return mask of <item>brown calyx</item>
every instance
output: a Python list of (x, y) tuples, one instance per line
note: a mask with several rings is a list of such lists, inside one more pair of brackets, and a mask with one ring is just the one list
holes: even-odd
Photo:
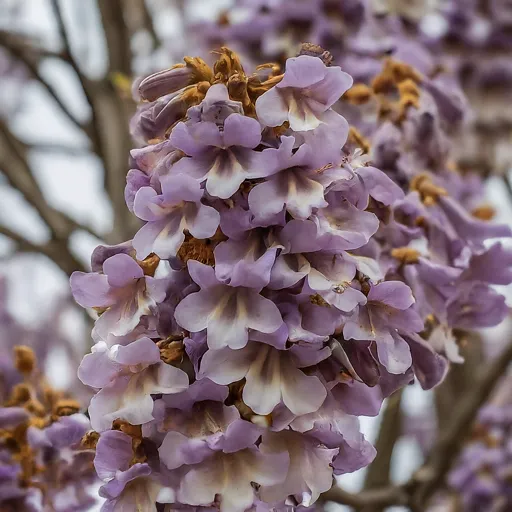
[(142, 438), (142, 429), (141, 425), (133, 425), (126, 421), (119, 418), (112, 421), (112, 430), (117, 430), (122, 432), (132, 437), (138, 438)]
[(79, 403), (76, 400), (64, 398), (57, 401), (53, 408), (52, 415), (52, 420), (57, 421), (60, 417), (67, 416), (78, 413), (81, 408)]
[(227, 82), (227, 87), (230, 98), (235, 101), (242, 103), (245, 115), (255, 116), (255, 106), (250, 97), (249, 98), (248, 85), (248, 77), (243, 73), (237, 72), (230, 76)]
[(418, 263), (420, 254), (417, 250), (410, 247), (401, 247), (399, 248), (392, 249), (391, 254), (392, 257), (398, 260), (403, 264), (413, 264)]
[(421, 75), (410, 65), (389, 58), (385, 60), (382, 72), (375, 76), (371, 84), (371, 89), (376, 96), (379, 102), (379, 116), (382, 118), (390, 118), (394, 122), (399, 123), (404, 120), (409, 107), (419, 108), (420, 90), (419, 85), (422, 81)]
[(314, 294), (316, 295), (310, 295), (309, 299), (310, 299), (311, 304), (323, 307), (330, 307), (329, 303), (324, 300), (319, 294)]
[[(208, 90), (211, 85), (210, 82), (204, 81), (197, 84), (188, 87), (184, 89), (180, 96), (180, 99), (188, 108), (192, 106), (198, 105), (204, 98)], [(166, 131), (170, 131), (169, 129)]]
[(372, 88), (362, 83), (356, 83), (343, 95), (342, 99), (352, 104), (357, 105), (361, 105), (367, 103), (374, 96), (374, 92)]
[(413, 107), (419, 110), (420, 91), (417, 83), (410, 79), (406, 79), (398, 84), (399, 98), (399, 106), (400, 110), (399, 115), (399, 121), (404, 120), (406, 115), (408, 107)]
[(84, 449), (95, 449), (98, 441), (100, 437), (99, 433), (95, 431), (88, 431), (82, 438), (80, 442), (80, 446)]
[(487, 204), (483, 204), (475, 208), (471, 212), (472, 216), (478, 219), (485, 221), (489, 221), (493, 219), (496, 214), (496, 210), (492, 206)]
[(312, 43), (302, 43), (299, 51), (298, 56), (304, 55), (316, 57), (320, 58), (324, 64), (328, 67), (332, 64), (333, 58), (331, 53), (320, 46)]
[(160, 262), (160, 258), (156, 254), (152, 253), (141, 261), (137, 260), (138, 265), (141, 267), (145, 275), (152, 277), (154, 277), (155, 272)]
[(133, 425), (119, 418), (112, 422), (112, 429), (121, 431), (132, 438), (132, 449), (133, 455), (129, 465), (131, 466), (137, 463), (142, 463), (147, 461), (147, 457), (144, 451), (143, 442), (142, 429), (142, 425)]
[(29, 346), (19, 345), (14, 347), (15, 366), (17, 370), (21, 373), (25, 375), (31, 374), (34, 370), (36, 366), (36, 357), (33, 351)]
[(285, 134), (289, 127), (290, 126), (288, 121), (285, 121), (282, 125), (278, 126), (272, 128), (272, 131), (276, 137), (280, 137)]
[(410, 80), (418, 85), (423, 81), (420, 73), (415, 70), (412, 66), (395, 60), (391, 58), (386, 58), (382, 71), (372, 79), (371, 87), (376, 94), (385, 94), (395, 91), (399, 84), (407, 80)]
[(212, 266), (215, 264), (214, 253), (215, 248), (221, 241), (228, 240), (219, 228), (212, 238), (198, 240), (188, 233), (185, 234), (185, 240), (178, 251), (177, 256), (186, 264), (189, 260), (195, 260), (208, 265)]
[(226, 83), (233, 74), (237, 73), (243, 75), (245, 74), (241, 61), (238, 55), (227, 47), (223, 46), (217, 51), (213, 52), (219, 56), (213, 67), (214, 80), (217, 84), (219, 82)]
[(185, 354), (185, 350), (182, 336), (172, 336), (162, 340), (158, 341), (156, 344), (160, 351), (160, 358), (164, 363), (169, 364), (174, 364), (182, 362)]
[(421, 200), (425, 206), (431, 206), (438, 203), (439, 197), (448, 195), (448, 193), (445, 189), (434, 184), (431, 177), (426, 173), (421, 173), (413, 178), (410, 183), (410, 190), (419, 192)]
[(15, 385), (12, 389), (9, 397), (6, 402), (5, 406), (9, 407), (16, 406), (22, 406), (31, 399), (31, 389), (29, 385), (25, 383), (20, 383)]
[[(202, 82), (211, 82), (213, 78), (213, 74), (211, 69), (205, 61), (199, 57), (190, 57), (186, 56), (188, 57), (184, 57), (185, 66), (192, 70), (192, 77), (190, 83), (192, 84)], [(183, 64), (178, 64), (172, 67), (183, 66)]]
[(348, 142), (353, 144), (357, 147), (361, 149), (364, 153), (369, 153), (371, 148), (369, 141), (354, 127), (350, 125), (348, 136)]

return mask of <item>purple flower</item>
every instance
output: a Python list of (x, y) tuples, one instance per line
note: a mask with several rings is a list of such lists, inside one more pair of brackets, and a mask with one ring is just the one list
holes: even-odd
[(316, 292), (329, 304), (344, 312), (351, 312), (358, 304), (365, 304), (367, 299), (361, 291), (355, 287), (350, 286), (356, 274), (356, 264), (351, 261), (346, 259), (340, 254), (331, 255), (331, 254), (319, 252), (320, 253), (310, 253), (307, 257), (311, 265), (311, 269), (308, 274), (307, 281), (309, 287), (312, 291)]
[(325, 248), (331, 251), (341, 251), (355, 249), (361, 247), (366, 244), (377, 230), (379, 226), (378, 218), (372, 212), (361, 211), (345, 200), (332, 199), (327, 207), (319, 210), (311, 218), (317, 228), (317, 237), (320, 248)]
[(368, 465), (376, 456), (376, 450), (364, 437), (360, 432), (358, 419), (345, 413), (332, 394), (328, 393), (326, 400), (318, 410), (295, 418), (289, 425), (295, 431), (306, 434), (317, 439), (328, 448), (334, 449), (339, 448), (340, 452), (334, 457), (333, 462), (334, 473), (338, 475), (354, 471)]
[(125, 335), (135, 328), (143, 315), (150, 315), (156, 308), (157, 304), (163, 301), (165, 297), (166, 280), (145, 276), (142, 269), (128, 254), (117, 254), (105, 260), (103, 264), (103, 274), (94, 272), (92, 273), (74, 272), (70, 278), (71, 289), (75, 300), (84, 307), (92, 307), (109, 308), (96, 320), (95, 331), (100, 338), (106, 339), (109, 334), (117, 336)]
[(204, 99), (199, 105), (191, 107), (186, 114), (190, 120), (188, 124), (203, 122), (208, 122), (215, 123), (220, 130), (224, 129), (224, 124), (228, 116), (234, 113), (244, 115), (243, 107), (241, 103), (230, 99), (227, 87), (223, 84), (214, 84), (208, 90)]
[(264, 484), (260, 490), (261, 499), (266, 502), (271, 503), (283, 500), (292, 495), (300, 505), (309, 506), (315, 502), (320, 494), (331, 488), (333, 469), (331, 465), (333, 458), (338, 454), (338, 449), (328, 449), (317, 440), (297, 432), (285, 431), (276, 433), (268, 431), (264, 434), (260, 450), (266, 454), (279, 454), (288, 453), (290, 461), (289, 468), (284, 481), (273, 485)]
[[(200, 463), (218, 451), (226, 453), (234, 453), (253, 446), (261, 435), (261, 428), (242, 419), (235, 406), (225, 406), (222, 402), (202, 401), (197, 403), (189, 411), (180, 411), (179, 409), (165, 410), (165, 418), (162, 422), (161, 429), (167, 432), (159, 449), (160, 459), (170, 470), (186, 465), (191, 465)], [(198, 428), (198, 424), (204, 426)]]
[(205, 460), (201, 464), (193, 465), (182, 479), (178, 493), (178, 500), (189, 505), (209, 505), (214, 502), (216, 495), (220, 498), (221, 504), (220, 508), (221, 512), (236, 512), (250, 508), (255, 499), (255, 491), (250, 482), (254, 482), (262, 486), (279, 486), (286, 477), (289, 464), (288, 454), (282, 451), (275, 453), (269, 451), (263, 452), (255, 448), (248, 448), (232, 453), (217, 452), (212, 456)]
[(332, 106), (352, 85), (352, 78), (338, 67), (326, 67), (319, 58), (304, 55), (294, 58), (288, 59), (286, 65), (286, 71), (281, 81), (257, 100), (256, 109), (259, 118), (266, 126), (278, 126), (288, 121), (292, 130), (297, 131), (306, 131), (316, 129), (320, 124), (320, 116)]
[(201, 182), (206, 181), (206, 189), (209, 194), (224, 199), (231, 197), (245, 179), (259, 178), (267, 175), (267, 171), (260, 163), (258, 159), (259, 153), (253, 150), (261, 141), (260, 125), (256, 120), (235, 113), (228, 116), (223, 123), (222, 131), (214, 122), (204, 121), (190, 125), (182, 122), (175, 126), (170, 137), (171, 144), (188, 155), (173, 165), (171, 172), (175, 174), (186, 174)]
[[(207, 377), (218, 384), (227, 384), (246, 378), (246, 383), (243, 390), (243, 400), (252, 410), (261, 415), (270, 414), (281, 401), (295, 415), (305, 414), (318, 410), (327, 395), (324, 385), (314, 376), (307, 375), (300, 370), (301, 367), (312, 365), (311, 361), (300, 362), (294, 355), (294, 350), (279, 350), (267, 344), (250, 341), (244, 348), (237, 350), (226, 348), (215, 350), (210, 350), (203, 356), (199, 378)], [(321, 357), (328, 357), (328, 352)]]
[(137, 252), (137, 257), (142, 260), (152, 252), (165, 259), (176, 256), (179, 249), (185, 238), (184, 231), (187, 230), (194, 238), (202, 239), (214, 236), (220, 221), (220, 214), (213, 208), (202, 204), (203, 191), (197, 181), (186, 175), (162, 177), (161, 184), (162, 192), (159, 196), (152, 187), (143, 187), (136, 192), (134, 203), (134, 213), (143, 220), (148, 221), (138, 232), (133, 239), (133, 246)]
[(390, 373), (403, 373), (411, 366), (412, 362), (409, 346), (402, 337), (398, 334), (397, 329), (407, 332), (420, 332), (423, 328), (423, 322), (411, 307), (414, 302), (414, 298), (409, 287), (403, 283), (390, 281), (371, 286), (367, 298), (367, 305), (360, 306), (358, 311), (344, 324), (343, 333), (345, 339), (364, 340), (376, 341), (378, 358)]
[(135, 424), (143, 424), (153, 419), (153, 401), (152, 394), (181, 392), (188, 387), (189, 382), (187, 374), (181, 370), (161, 361), (159, 349), (153, 341), (148, 338), (141, 338), (126, 346), (115, 345), (109, 349), (103, 341), (93, 347), (93, 352), (85, 356), (78, 371), (79, 378), (86, 384), (101, 389), (91, 400), (89, 411), (93, 428), (100, 431), (110, 428), (113, 420), (120, 418)]
[(307, 145), (301, 145), (297, 151), (293, 153), (294, 137), (283, 137), (279, 149), (267, 149), (261, 153), (260, 165), (267, 170), (267, 175), (271, 175), (267, 180), (252, 189), (248, 198), (250, 210), (254, 213), (258, 222), (264, 222), (273, 218), (285, 208), (294, 218), (307, 219), (311, 214), (313, 209), (327, 206), (324, 196), (324, 187), (320, 174), (308, 165), (311, 160), (310, 149)]
[(132, 444), (132, 438), (121, 431), (107, 431), (102, 434), (97, 444), (94, 465), (98, 475), (105, 483), (100, 489), (100, 496), (107, 499), (102, 508), (102, 512), (115, 512), (124, 508), (129, 509), (135, 507), (150, 512), (157, 512), (156, 501), (162, 486), (156, 479), (152, 478), (152, 471), (149, 465), (145, 463), (137, 463), (129, 465), (133, 457)]
[(179, 325), (192, 332), (199, 332), (206, 328), (208, 344), (211, 348), (218, 349), (223, 347), (242, 348), (247, 344), (249, 328), (264, 333), (271, 333), (277, 330), (282, 324), (282, 318), (275, 304), (261, 295), (258, 288), (232, 287), (223, 284), (216, 278), (214, 268), (191, 260), (188, 264), (188, 269), (194, 281), (201, 287), (201, 291), (189, 295), (182, 300), (176, 309), (175, 316)]
[(258, 230), (252, 230), (240, 239), (232, 238), (219, 244), (215, 249), (215, 275), (219, 281), (234, 287), (241, 286), (260, 289), (269, 284), (279, 245), (270, 246), (270, 240), (265, 240), (265, 236)]

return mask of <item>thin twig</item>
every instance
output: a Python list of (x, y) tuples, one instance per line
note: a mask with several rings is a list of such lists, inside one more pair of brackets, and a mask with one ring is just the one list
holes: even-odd
[(152, 16), (149, 10), (145, 0), (138, 0), (138, 5), (141, 12), (142, 23), (144, 27), (148, 32), (152, 40), (154, 48), (158, 48), (162, 45), (159, 37), (155, 29)]
[(78, 128), (89, 136), (91, 133), (90, 128), (83, 124), (73, 115), (62, 101), (54, 89), (41, 75), (36, 64), (31, 59), (27, 53), (27, 47), (15, 44), (13, 40), (7, 36), (4, 32), (0, 32), (0, 46), (4, 47), (12, 56), (14, 58), (22, 62), (33, 77), (36, 80), (41, 84), (56, 103), (65, 116)]
[(36, 253), (42, 254), (50, 259), (64, 271), (67, 275), (71, 275), (72, 271), (79, 270), (85, 271), (83, 265), (68, 251), (63, 251), (61, 245), (52, 240), (42, 245), (36, 244), (28, 240), (18, 233), (5, 226), (0, 225), (0, 235), (5, 236), (15, 243), (16, 247), (19, 252)]
[(47, 142), (25, 142), (24, 140), (25, 147), (30, 150), (43, 152), (46, 153), (58, 153), (72, 156), (76, 156), (91, 155), (91, 150), (86, 147), (72, 146), (61, 143)]
[(90, 134), (96, 151), (100, 157), (103, 151), (99, 137), (99, 124), (94, 97), (94, 89), (88, 79), (83, 73), (75, 58), (74, 58), (68, 33), (61, 11), (59, 0), (51, 0), (51, 3), (55, 18), (57, 22), (58, 30), (64, 46), (63, 59), (71, 66), (77, 77), (82, 87), (83, 92), (91, 108), (92, 128)]
[(319, 499), (320, 503), (325, 503), (330, 502), (347, 505), (352, 507), (356, 510), (360, 510), (367, 507), (377, 506), (382, 507), (398, 505), (405, 506), (408, 502), (408, 498), (407, 494), (402, 487), (396, 486), (391, 486), (379, 489), (363, 491), (359, 493), (350, 493), (339, 487), (335, 486), (325, 493), (321, 495)]
[(53, 237), (62, 240), (67, 239), (75, 229), (83, 230), (96, 237), (101, 238), (91, 227), (79, 223), (65, 214), (53, 208), (49, 205), (32, 173), (26, 154), (26, 147), (9, 129), (4, 123), (0, 121), (0, 168), (10, 184), (21, 193), (27, 202), (32, 205), (47, 225), (51, 232)]

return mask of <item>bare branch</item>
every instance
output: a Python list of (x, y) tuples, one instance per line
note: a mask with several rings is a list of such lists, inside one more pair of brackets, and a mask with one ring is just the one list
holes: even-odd
[(412, 510), (425, 510), (426, 505), (435, 492), (443, 486), (446, 475), (459, 454), (469, 430), (468, 426), (472, 425), (480, 409), (492, 392), (496, 384), (504, 373), (512, 360), (512, 340), (497, 357), (486, 364), (474, 377), (473, 384), (460, 399), (458, 405), (453, 410), (450, 420), (436, 441), (425, 464), (416, 472), (406, 484), (398, 486), (390, 486), (378, 489), (363, 491), (357, 494), (352, 494), (335, 487), (320, 497), (319, 502), (332, 502), (351, 506), (358, 510), (368, 510), (368, 507), (383, 507), (395, 505), (407, 506)]
[(458, 455), (469, 432), (469, 427), (474, 422), (479, 410), (489, 397), (499, 379), (503, 375), (512, 359), (512, 342), (509, 342), (501, 354), (492, 360), (477, 373), (470, 389), (468, 389), (453, 412), (452, 417), (445, 430), (441, 432), (424, 466), (416, 473), (415, 478), (419, 485), (411, 503), (417, 506), (425, 504), (442, 483), (452, 464)]
[(41, 141), (35, 142), (29, 142), (23, 141), (23, 143), (28, 150), (39, 151), (44, 152), (66, 154), (64, 155), (76, 156), (91, 155), (91, 150), (85, 147), (74, 146), (68, 145), (61, 143)]
[(149, 33), (151, 37), (153, 44), (154, 48), (158, 48), (161, 44), (160, 38), (156, 32), (153, 22), (152, 14), (149, 11), (145, 0), (138, 0), (138, 6), (141, 12), (142, 22), (144, 27)]
[(31, 171), (27, 158), (26, 147), (8, 128), (4, 123), (0, 121), (0, 168), (10, 184), (22, 194), (29, 204), (33, 206), (50, 229), (54, 238), (59, 239), (67, 239), (75, 229), (83, 230), (96, 237), (101, 238), (93, 229), (88, 226), (80, 224), (63, 213), (49, 206)]
[(451, 419), (452, 411), (456, 408), (460, 398), (466, 391), (473, 388), (474, 384), (474, 376), (481, 366), (484, 356), (481, 337), (477, 333), (469, 332), (465, 332), (456, 334), (459, 344), (461, 356), (464, 357), (464, 364), (452, 364), (450, 370), (443, 382), (434, 389), (436, 411), (437, 425), (438, 432), (444, 430)]
[(13, 231), (6, 226), (0, 225), (0, 234), (8, 238), (15, 243), (18, 251), (23, 252), (27, 252), (43, 254), (50, 259), (62, 269), (67, 275), (71, 275), (73, 271), (77, 270), (86, 271), (83, 266), (69, 251), (66, 246), (64, 249), (61, 241), (51, 240), (45, 244), (41, 245), (36, 244), (28, 240), (18, 233)]
[(132, 68), (131, 67), (132, 58), (130, 46), (130, 35), (125, 23), (123, 12), (123, 0), (98, 0), (101, 17), (106, 40), (106, 46), (108, 50), (109, 68), (109, 72), (119, 72), (131, 77)]
[(403, 391), (402, 389), (395, 392), (388, 400), (386, 408), (383, 415), (378, 437), (375, 446), (377, 450), (377, 454), (376, 458), (369, 467), (365, 479), (364, 489), (373, 489), (385, 487), (390, 484), (390, 477), (391, 459), (395, 445), (401, 434), (401, 402)]
[(379, 489), (363, 491), (360, 493), (350, 493), (339, 487), (335, 486), (328, 491), (320, 496), (319, 501), (321, 503), (331, 502), (350, 506), (357, 510), (361, 510), (367, 507), (382, 507), (398, 505), (407, 505), (408, 501), (408, 495), (402, 487), (398, 487), (392, 486)]
[(60, 98), (52, 86), (43, 78), (38, 69), (37, 63), (28, 54), (28, 47), (17, 44), (14, 39), (4, 32), (0, 32), (0, 46), (4, 47), (13, 57), (23, 63), (32, 76), (36, 80), (44, 87), (66, 117), (79, 129), (84, 132), (89, 136), (91, 136), (91, 132), (90, 127), (81, 123), (69, 110)]

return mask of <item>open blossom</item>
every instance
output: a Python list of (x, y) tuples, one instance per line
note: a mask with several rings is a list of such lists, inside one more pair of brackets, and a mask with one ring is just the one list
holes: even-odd
[(220, 220), (220, 215), (215, 209), (200, 203), (203, 193), (199, 184), (192, 178), (186, 175), (165, 176), (160, 180), (161, 184), (162, 194), (158, 195), (152, 187), (143, 187), (138, 190), (134, 199), (134, 213), (140, 218), (148, 222), (134, 237), (133, 244), (139, 259), (144, 259), (152, 252), (163, 258), (175, 257), (185, 238), (185, 229), (198, 239), (209, 238), (215, 234)]
[[(296, 510), (314, 506), (320, 495), (332, 486), (333, 476), (361, 469), (372, 461), (376, 452), (360, 432), (356, 415), (377, 416), (384, 398), (416, 379), (429, 390), (445, 377), (452, 347), (431, 338), (437, 331), (453, 335), (453, 329), (494, 324), (502, 318), (502, 297), (491, 285), (511, 282), (509, 254), (502, 246), (485, 247), (489, 238), (509, 235), (508, 229), (472, 217), (454, 180), (438, 169), (448, 156), (444, 119), (430, 126), (436, 133), (423, 148), (412, 140), (433, 115), (449, 115), (435, 103), (456, 105), (431, 84), (427, 87), (411, 69), (373, 67), (375, 74), (386, 72), (391, 88), (354, 101), (349, 89), (346, 101), (338, 99), (352, 86), (352, 77), (331, 63), (327, 52), (317, 53), (306, 46), (302, 55), (288, 60), (283, 74), (270, 64), (247, 76), (238, 55), (223, 46), (212, 69), (199, 58), (185, 58), (185, 64), (147, 77), (140, 84), (140, 94), (150, 102), (134, 119), (135, 132), (144, 137), (158, 132), (159, 143), (135, 151), (125, 193), (128, 207), (146, 223), (130, 243), (95, 250), (92, 274), (73, 274), (71, 284), (77, 302), (100, 311), (93, 334), (97, 343), (83, 361), (79, 373), (83, 381), (97, 390), (89, 409), (92, 425), (101, 432), (96, 458), (106, 510), (160, 509), (179, 510), (197, 507), (232, 512), (263, 509)], [(378, 98), (389, 102), (376, 115), (356, 108)], [(499, 259), (506, 261), (497, 272), (478, 271)], [(423, 104), (402, 97), (406, 92), (427, 97)], [(421, 175), (411, 163), (420, 158), (427, 171)], [(488, 314), (476, 314), (489, 301)], [(426, 247), (421, 255), (410, 243)], [(167, 108), (173, 115), (160, 117)]]
[(277, 330), (282, 323), (281, 315), (273, 302), (259, 294), (260, 290), (241, 286), (234, 287), (225, 285), (218, 281), (213, 268), (193, 261), (189, 265), (189, 270), (195, 282), (201, 287), (201, 291), (188, 295), (178, 306), (175, 313), (177, 322), (190, 332), (199, 332), (206, 328), (209, 347), (218, 349), (226, 346), (234, 348), (241, 348), (247, 344), (249, 328), (265, 333), (271, 333)]
[(293, 131), (308, 131), (316, 128), (321, 124), (320, 115), (327, 111), (352, 85), (352, 78), (338, 67), (327, 68), (321, 60), (315, 57), (304, 55), (287, 60), (285, 72), (281, 81), (273, 88), (268, 91), (259, 98), (256, 104), (257, 113), (260, 120), (268, 126), (278, 126), (288, 120)]
[(95, 329), (99, 337), (105, 338), (110, 334), (118, 336), (127, 334), (137, 326), (142, 316), (149, 315), (156, 305), (164, 300), (166, 284), (165, 280), (156, 279), (150, 276), (145, 276), (141, 267), (127, 254), (120, 253), (107, 258), (103, 263), (103, 273), (92, 273), (74, 272), (71, 278), (71, 288), (76, 301), (84, 307), (92, 307), (107, 308), (97, 321)]
[(161, 393), (167, 394), (180, 392), (188, 386), (188, 377), (184, 371), (161, 362), (159, 348), (148, 338), (141, 338), (125, 346), (116, 344), (109, 349), (105, 342), (100, 342), (93, 348), (93, 352), (85, 356), (79, 369), (78, 374), (82, 382), (96, 388), (102, 388), (91, 400), (89, 411), (93, 428), (98, 431), (107, 430), (115, 419), (122, 419), (133, 424), (142, 424), (152, 420), (153, 400), (151, 395)]

